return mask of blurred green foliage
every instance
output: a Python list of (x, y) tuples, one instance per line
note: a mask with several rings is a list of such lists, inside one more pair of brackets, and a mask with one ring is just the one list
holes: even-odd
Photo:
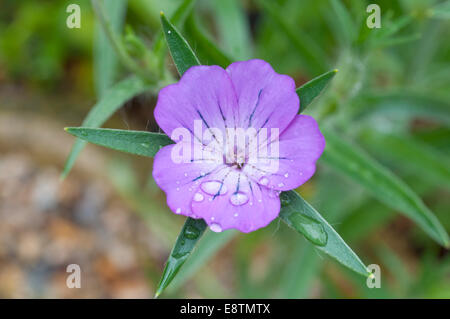
[[(0, 64), (10, 78), (14, 80), (24, 80), (42, 85), (52, 85), (61, 79), (73, 60), (78, 60), (82, 57), (88, 58), (91, 53), (92, 31), (93, 22), (91, 10), (83, 12), (83, 27), (77, 32), (69, 32), (65, 22), (67, 17), (66, 8), (70, 1), (60, 1), (56, 2), (27, 0), (21, 1), (6, 0), (1, 3), (0, 22)], [(89, 7), (89, 0), (78, 1), (83, 8)]]

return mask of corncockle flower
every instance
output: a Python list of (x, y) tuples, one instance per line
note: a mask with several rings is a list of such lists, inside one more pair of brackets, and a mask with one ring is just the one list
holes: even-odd
[(216, 66), (195, 66), (186, 71), (178, 83), (167, 86), (160, 91), (154, 117), (160, 127), (176, 143), (163, 147), (155, 156), (153, 174), (156, 182), (166, 194), (168, 205), (173, 212), (194, 218), (203, 218), (213, 231), (220, 231), (232, 228), (245, 232), (250, 232), (265, 226), (278, 216), (280, 209), (279, 192), (297, 188), (314, 175), (316, 162), (325, 148), (325, 141), (314, 118), (306, 115), (297, 115), (299, 108), (299, 100), (293, 79), (288, 76), (276, 73), (269, 64), (260, 59), (232, 63), (226, 70)]

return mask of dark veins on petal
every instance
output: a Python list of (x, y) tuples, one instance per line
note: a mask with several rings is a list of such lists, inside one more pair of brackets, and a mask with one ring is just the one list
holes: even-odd
[(228, 177), (231, 172), (230, 170), (223, 178), (221, 181), (221, 184), (219, 189), (217, 193), (213, 196), (213, 200), (218, 196), (220, 195), (225, 179)]
[(261, 93), (263, 92), (263, 89), (261, 89), (258, 94), (257, 101), (253, 110), (249, 118), (249, 119), (248, 127), (252, 127), (251, 126), (252, 119), (259, 104), (260, 100)]

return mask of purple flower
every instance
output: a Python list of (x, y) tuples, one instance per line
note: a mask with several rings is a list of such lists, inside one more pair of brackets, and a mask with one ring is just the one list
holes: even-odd
[[(194, 218), (203, 218), (213, 231), (220, 231), (232, 228), (245, 232), (250, 232), (265, 226), (278, 216), (280, 209), (279, 192), (297, 188), (311, 178), (315, 171), (315, 164), (325, 148), (325, 141), (314, 118), (306, 115), (297, 115), (299, 108), (299, 100), (293, 79), (288, 76), (276, 73), (268, 63), (262, 60), (251, 60), (233, 63), (225, 70), (218, 66), (195, 66), (186, 71), (178, 83), (167, 86), (160, 91), (154, 117), (162, 130), (177, 143), (161, 148), (155, 157), (153, 175), (157, 184), (166, 193), (168, 205), (173, 212)], [(247, 132), (243, 139), (241, 135), (229, 136), (240, 129)], [(176, 155), (180, 153), (181, 148), (184, 160), (175, 160)]]

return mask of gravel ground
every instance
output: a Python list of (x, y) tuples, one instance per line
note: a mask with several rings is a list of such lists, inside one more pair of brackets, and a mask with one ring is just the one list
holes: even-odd
[[(113, 193), (109, 186), (91, 177), (87, 182), (74, 173), (62, 183), (59, 179), (60, 169), (51, 165), (43, 166), (36, 163), (23, 152), (11, 152), (0, 155), (0, 298), (150, 298), (153, 292), (144, 268), (151, 249), (150, 237), (147, 229), (136, 215), (129, 211)], [(81, 269), (81, 288), (68, 288), (66, 282), (68, 275), (66, 269), (69, 264), (78, 264)]]

